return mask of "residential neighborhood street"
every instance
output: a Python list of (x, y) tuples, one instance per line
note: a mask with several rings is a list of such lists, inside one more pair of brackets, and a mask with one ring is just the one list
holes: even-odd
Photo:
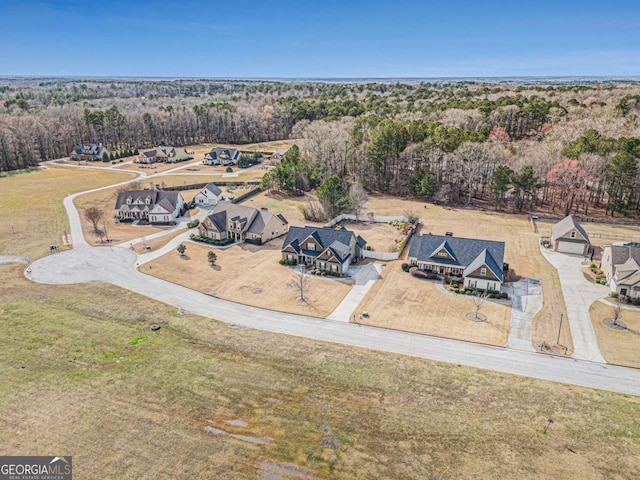
[[(507, 349), (498, 347), (356, 324), (343, 321), (347, 310), (353, 311), (350, 301), (327, 319), (268, 310), (219, 299), (139, 272), (136, 268), (136, 263), (158, 255), (160, 251), (138, 257), (126, 244), (117, 246), (89, 247), (83, 236), (79, 214), (72, 200), (85, 192), (65, 197), (64, 204), (70, 220), (70, 228), (74, 249), (46, 256), (32, 263), (26, 273), (32, 281), (55, 284), (67, 284), (93, 282), (110, 283), (185, 310), (225, 322), (263, 330), (425, 358), (543, 379), (631, 394), (640, 395), (640, 370), (606, 364), (599, 353), (588, 315), (588, 305), (606, 294), (604, 287), (591, 285), (583, 278), (579, 268), (580, 258), (543, 252), (559, 270), (563, 287), (577, 353), (576, 358), (556, 357), (530, 351), (521, 345), (529, 335), (526, 325), (522, 325), (511, 335)], [(535, 287), (521, 298), (523, 311), (535, 310)], [(184, 236), (177, 236), (162, 251), (174, 249)], [(366, 277), (361, 288), (366, 288), (373, 278)]]

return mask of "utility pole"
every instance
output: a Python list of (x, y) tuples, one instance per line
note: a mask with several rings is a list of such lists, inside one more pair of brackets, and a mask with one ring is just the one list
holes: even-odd
[(559, 327), (557, 340), (557, 344), (559, 344), (561, 331), (563, 318), (563, 313), (561, 313), (560, 322)]

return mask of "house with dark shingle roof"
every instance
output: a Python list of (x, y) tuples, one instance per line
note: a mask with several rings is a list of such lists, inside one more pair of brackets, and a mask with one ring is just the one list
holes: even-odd
[(633, 298), (640, 298), (640, 244), (625, 244), (621, 245), (609, 245), (604, 247), (601, 263), (601, 269), (605, 275), (612, 292), (617, 292), (618, 294)]
[(203, 164), (208, 165), (222, 165), (224, 166), (235, 165), (241, 156), (241, 152), (234, 148), (227, 148), (217, 147), (212, 149), (209, 153), (205, 154)]
[(224, 201), (220, 201), (212, 212), (198, 227), (200, 235), (209, 239), (218, 240), (232, 239), (237, 242), (248, 241), (254, 243), (261, 244), (286, 233), (289, 229), (289, 224), (283, 215), (270, 213), (267, 208), (257, 209)]
[(194, 197), (194, 201), (197, 206), (201, 207), (210, 206), (214, 206), (218, 204), (218, 202), (224, 199), (223, 192), (215, 183), (211, 182), (201, 189)]
[(172, 222), (179, 217), (184, 206), (184, 200), (182, 196), (179, 192), (174, 191), (152, 190), (149, 189), (145, 190), (136, 190), (119, 192), (116, 201), (115, 209), (117, 217), (121, 219), (147, 220), (151, 223), (165, 223)]
[(333, 228), (304, 226), (306, 227), (291, 227), (282, 247), (282, 258), (286, 261), (312, 266), (318, 269), (343, 275), (347, 272), (351, 263), (362, 255), (366, 242), (363, 238), (344, 228), (339, 229)]
[(136, 162), (145, 164), (162, 163), (176, 163), (190, 160), (194, 158), (187, 153), (187, 149), (169, 146), (160, 146), (154, 148), (141, 151)]
[(496, 241), (462, 238), (429, 234), (414, 236), (411, 241), (407, 261), (411, 265), (416, 265), (419, 269), (445, 276), (455, 276), (463, 278), (465, 287), (487, 290), (499, 291), (504, 280), (503, 267), (505, 242)]
[(78, 161), (102, 161), (104, 153), (107, 153), (109, 156), (109, 152), (105, 149), (101, 143), (99, 144), (80, 144), (76, 146), (73, 150), (70, 155), (71, 160)]
[(573, 215), (569, 215), (551, 227), (551, 242), (553, 250), (558, 252), (583, 255), (587, 255), (590, 247), (590, 243), (588, 235)]

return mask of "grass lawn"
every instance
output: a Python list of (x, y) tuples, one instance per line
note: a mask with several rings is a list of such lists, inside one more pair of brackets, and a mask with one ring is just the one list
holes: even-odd
[[(105, 284), (54, 286), (28, 283), (22, 276), (23, 265), (0, 266), (0, 280), (4, 286), (0, 302), (0, 411), (0, 441), (5, 455), (33, 455), (51, 451), (72, 455), (77, 478), (99, 478), (108, 470), (113, 478), (148, 479), (162, 478), (191, 479), (279, 478), (259, 475), (266, 462), (295, 464), (315, 478), (354, 479), (376, 478), (441, 479), (635, 478), (640, 466), (640, 398), (349, 347), (247, 329), (237, 329), (196, 315), (178, 316), (176, 309)], [(222, 436), (210, 436), (203, 431), (207, 424), (234, 433), (274, 439), (262, 446)], [(248, 427), (225, 425), (224, 420), (246, 420)], [(148, 327), (155, 322), (163, 328), (153, 335)], [(548, 418), (555, 419), (547, 434), (542, 433)], [(133, 346), (130, 341), (143, 335), (149, 338)]]
[[(362, 213), (373, 212), (379, 215), (400, 215), (410, 212), (417, 214), (423, 223), (421, 233), (443, 234), (449, 230), (459, 237), (505, 241), (505, 262), (510, 263), (511, 277), (533, 277), (542, 279), (543, 297), (543, 308), (534, 319), (532, 335), (534, 343), (552, 340), (557, 334), (559, 313), (566, 313), (557, 272), (546, 260), (539, 251), (539, 235), (532, 232), (528, 217), (502, 213), (435, 206), (424, 202), (381, 195), (371, 195)], [(414, 325), (418, 328), (425, 328), (425, 317), (441, 323), (437, 328), (438, 332), (446, 330), (449, 317), (436, 314), (441, 308), (445, 314), (452, 297), (444, 296), (427, 285), (417, 290), (402, 288), (403, 282), (411, 280), (420, 281), (405, 275), (400, 275), (399, 266), (391, 264), (387, 273), (393, 284), (387, 288), (377, 285), (365, 298), (359, 309), (364, 310), (375, 306), (387, 311), (401, 323)], [(412, 309), (407, 308), (405, 314), (414, 318), (405, 318), (384, 305), (396, 305), (398, 297), (413, 305)], [(561, 343), (567, 346), (570, 354), (573, 348), (568, 322), (563, 322)], [(489, 338), (501, 339), (505, 332), (497, 326), (500, 335), (491, 334)], [(459, 308), (452, 305), (451, 312), (462, 313)], [(392, 323), (391, 319), (379, 320), (388, 323)], [(503, 325), (506, 320), (500, 320), (498, 325)], [(471, 300), (465, 299), (465, 303), (471, 304)], [(428, 307), (419, 307), (419, 303)], [(496, 318), (505, 318), (500, 314)]]
[[(48, 253), (48, 245), (57, 244), (62, 247), (62, 237), (64, 233), (69, 233), (68, 222), (62, 203), (64, 197), (68, 194), (124, 181), (131, 178), (129, 174), (88, 169), (76, 169), (61, 167), (50, 167), (41, 170), (0, 179), (0, 253), (30, 256), (36, 258)], [(11, 223), (14, 224), (15, 235), (11, 233)]]
[[(226, 249), (213, 249), (205, 245), (192, 242), (184, 243), (187, 249), (184, 258), (175, 252), (171, 252), (150, 263), (140, 267), (140, 271), (171, 281), (208, 294), (214, 294), (222, 298), (250, 305), (283, 311), (324, 317), (330, 314), (348, 293), (351, 287), (339, 281), (323, 278), (308, 277), (309, 284), (305, 294), (308, 299), (307, 303), (296, 301), (300, 293), (290, 284), (296, 279), (292, 267), (279, 265), (280, 253), (283, 237), (279, 237), (265, 245), (259, 246), (244, 244)], [(216, 266), (210, 266), (207, 260), (207, 253), (212, 250), (217, 254)]]
[(376, 282), (356, 311), (366, 311), (370, 314), (369, 318), (361, 318), (359, 322), (374, 325), (498, 345), (504, 345), (508, 338), (511, 310), (509, 306), (487, 301), (481, 308), (480, 313), (486, 316), (486, 322), (476, 322), (466, 319), (466, 314), (475, 312), (475, 307), (469, 296), (444, 294), (437, 289), (433, 281), (420, 279), (402, 271), (400, 261), (388, 263), (382, 274), (382, 280)]
[(604, 325), (604, 320), (612, 318), (613, 311), (613, 307), (600, 302), (594, 302), (590, 308), (590, 313), (592, 322), (597, 339), (599, 348), (606, 361), (612, 363), (640, 368), (640, 309), (631, 307), (623, 311), (620, 321), (627, 326), (627, 330), (614, 330)]

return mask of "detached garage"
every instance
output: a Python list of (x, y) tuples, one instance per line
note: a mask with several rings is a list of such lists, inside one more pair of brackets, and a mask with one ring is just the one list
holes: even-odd
[(590, 242), (587, 234), (573, 215), (569, 215), (552, 227), (551, 243), (554, 251), (571, 254), (584, 255), (588, 254), (590, 247)]

